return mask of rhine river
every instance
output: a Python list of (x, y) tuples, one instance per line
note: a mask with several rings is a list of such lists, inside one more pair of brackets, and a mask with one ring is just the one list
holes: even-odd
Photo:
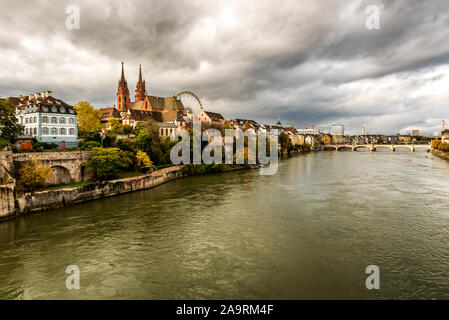
[[(261, 176), (254, 170), (180, 179), (153, 189), (22, 217), (0, 223), (0, 299), (309, 299), (313, 298), (328, 299), (449, 299), (449, 163), (426, 153), (337, 152), (331, 151), (292, 157), (280, 162), (278, 173), (272, 176)], [(380, 270), (380, 290), (367, 290), (365, 286), (365, 267), (376, 264)], [(65, 285), (67, 265), (77, 265), (80, 270), (80, 290), (68, 290)]]

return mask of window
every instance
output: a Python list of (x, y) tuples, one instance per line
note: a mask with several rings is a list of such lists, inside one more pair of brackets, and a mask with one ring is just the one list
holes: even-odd
[(66, 129), (65, 128), (61, 128), (60, 130), (60, 134), (62, 135), (66, 135)]
[(57, 123), (57, 118), (56, 117), (52, 117), (51, 119), (51, 123)]
[(32, 122), (37, 123), (37, 118), (38, 117), (34, 116), (34, 121)]
[(25, 123), (28, 124), (29, 123), (29, 119), (27, 118), (25, 118)]
[(70, 132), (69, 130), (70, 134), (71, 135), (75, 135), (75, 129), (74, 128), (70, 128)]
[(37, 128), (34, 128), (33, 132), (35, 136), (37, 133)]
[(47, 116), (43, 116), (42, 121), (44, 123), (48, 123), (48, 117)]
[(60, 123), (63, 124), (67, 123), (66, 122), (66, 119), (63, 117), (60, 118)]
[(52, 135), (56, 135), (57, 133), (57, 129), (56, 128), (52, 128), (51, 131)]
[(25, 135), (28, 135), (28, 130), (30, 129), (26, 128), (25, 131)]
[(43, 133), (44, 135), (48, 135), (48, 128), (46, 127), (43, 128)]
[(61, 113), (65, 113), (66, 111), (64, 107), (61, 107), (60, 110)]
[(74, 124), (75, 123), (75, 119), (73, 118), (69, 118), (69, 124)]
[(54, 105), (52, 108), (52, 112), (57, 112), (57, 109)]

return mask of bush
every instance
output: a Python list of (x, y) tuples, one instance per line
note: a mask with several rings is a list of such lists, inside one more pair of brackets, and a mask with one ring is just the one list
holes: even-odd
[(39, 159), (28, 162), (21, 167), (18, 172), (19, 179), (17, 180), (28, 190), (33, 190), (37, 187), (40, 187), (45, 185), (48, 179), (50, 179), (52, 174), (52, 170), (50, 167), (42, 165)]
[(117, 148), (94, 148), (92, 157), (87, 164), (87, 166), (94, 169), (99, 180), (104, 180), (116, 177), (117, 173), (120, 169), (128, 169), (132, 164), (132, 160), (123, 153), (124, 152)]
[(135, 151), (136, 145), (135, 141), (134, 141), (130, 139), (119, 139), (117, 143), (118, 148), (119, 148), (124, 151), (128, 151), (133, 152)]
[(85, 151), (90, 150), (94, 149), (92, 148), (97, 148), (101, 146), (99, 142), (95, 141), (86, 141), (88, 142), (84, 142), (81, 146), (80, 149)]
[(0, 149), (2, 149), (7, 146), (9, 145), (9, 141), (5, 139), (1, 138), (0, 139)]
[(24, 143), (20, 145), (19, 145), (18, 149), (21, 151), (32, 151), (33, 149), (33, 145), (30, 143)]
[(140, 167), (149, 167), (153, 165), (152, 161), (151, 161), (149, 156), (144, 152), (140, 150), (137, 153), (136, 157), (137, 161), (137, 166)]

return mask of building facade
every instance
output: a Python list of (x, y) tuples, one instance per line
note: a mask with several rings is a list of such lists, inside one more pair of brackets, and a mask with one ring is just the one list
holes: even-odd
[(28, 139), (35, 139), (40, 142), (55, 144), (61, 149), (68, 147), (74, 147), (78, 146), (78, 140), (77, 117), (76, 111), (73, 106), (69, 105), (61, 100), (53, 97), (51, 91), (46, 91), (41, 94), (37, 93), (10, 99), (16, 109), (16, 116), (20, 124), (24, 126), (24, 130), (23, 135), (19, 138)]

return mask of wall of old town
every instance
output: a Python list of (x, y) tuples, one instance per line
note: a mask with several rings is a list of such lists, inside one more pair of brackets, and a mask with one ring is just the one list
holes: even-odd
[(141, 176), (111, 181), (66, 189), (50, 190), (32, 193), (23, 193), (17, 192), (18, 211), (22, 213), (45, 210), (101, 198), (108, 197), (139, 190), (149, 189), (164, 183), (185, 176), (182, 170), (183, 166), (176, 166), (154, 171), (156, 172)]
[(14, 187), (14, 184), (3, 184), (5, 185), (0, 185), (0, 218), (15, 214), (16, 209), (15, 208)]

